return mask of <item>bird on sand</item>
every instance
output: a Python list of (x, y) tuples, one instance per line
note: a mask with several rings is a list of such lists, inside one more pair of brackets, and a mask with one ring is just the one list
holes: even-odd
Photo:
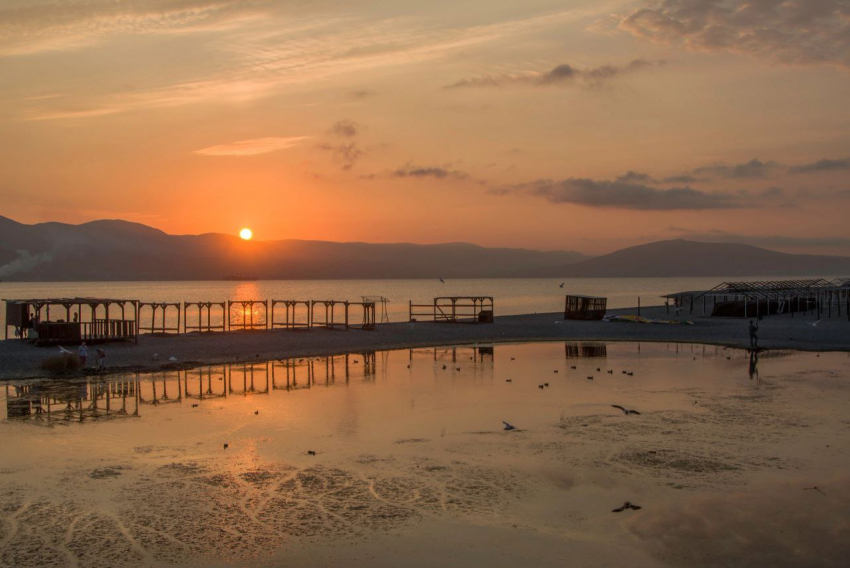
[(195, 408), (199, 406), (198, 404), (192, 404), (192, 408)]
[(230, 444), (224, 443), (223, 445), (223, 449), (228, 449), (229, 445)]
[(442, 367), (443, 370), (446, 370), (447, 368), (446, 364), (445, 366), (444, 364)]
[(570, 368), (573, 370), (577, 369), (577, 366), (571, 366)]
[(627, 409), (619, 405), (610, 405), (614, 408), (616, 408), (620, 410), (626, 415), (633, 414), (638, 415), (642, 414), (641, 413), (635, 410)]
[(601, 372), (601, 368), (597, 368), (596, 370), (597, 372)]
[(563, 281), (559, 286), (559, 288), (563, 288), (565, 284)]
[(544, 389), (544, 385), (543, 384), (539, 384), (538, 386), (540, 390)]
[(643, 507), (630, 503), (629, 501), (626, 501), (621, 507), (613, 509), (612, 512), (616, 512), (617, 513), (622, 512), (629, 509), (634, 510), (639, 510)]
[(544, 385), (544, 387), (549, 387), (549, 383), (547, 382), (543, 383)]
[(441, 276), (439, 279), (441, 283), (445, 284), (445, 282), (443, 278)]
[(503, 430), (508, 431), (514, 430), (518, 430), (519, 429), (505, 421), (503, 421), (504, 426)]
[(608, 370), (607, 373), (609, 374), (613, 374), (613, 370)]
[(307, 451), (308, 455), (315, 456), (317, 455), (317, 452), (312, 450), (309, 450)]
[(589, 380), (594, 380), (594, 377), (592, 376), (587, 376), (586, 378)]
[(257, 415), (259, 414), (259, 410), (255, 410), (254, 414)]
[(506, 382), (511, 383), (512, 381), (512, 379), (506, 379)]

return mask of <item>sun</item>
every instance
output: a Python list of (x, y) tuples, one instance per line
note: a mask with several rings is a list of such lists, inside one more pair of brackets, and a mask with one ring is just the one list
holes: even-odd
[(244, 228), (240, 230), (239, 234), (240, 238), (247, 241), (248, 240), (252, 239), (253, 235), (253, 233), (251, 229), (247, 228)]

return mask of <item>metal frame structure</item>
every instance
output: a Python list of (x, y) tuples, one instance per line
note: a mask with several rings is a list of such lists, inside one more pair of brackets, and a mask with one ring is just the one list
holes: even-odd
[[(183, 302), (184, 326), (184, 332), (196, 331), (201, 332), (226, 331), (227, 314), (226, 301), (219, 302)], [(222, 316), (221, 325), (213, 325), (211, 322), (211, 313), (212, 307), (220, 307)], [(198, 310), (198, 325), (189, 324), (189, 308), (196, 307)], [(205, 325), (203, 322), (203, 311), (206, 307), (207, 313), (207, 320)]]
[[(271, 300), (271, 329), (279, 328), (292, 329), (307, 329), (311, 327), (311, 312), (309, 300)], [(280, 321), (275, 319), (275, 309), (278, 304), (283, 304), (285, 308), (285, 321)], [(306, 321), (298, 321), (297, 314), (297, 306), (304, 305), (306, 312)]]
[[(689, 311), (693, 312), (695, 301), (702, 299), (704, 315), (707, 310), (707, 302), (710, 297), (713, 304), (713, 313), (717, 312), (717, 306), (723, 303), (743, 302), (743, 317), (759, 317), (767, 315), (788, 313), (793, 317), (795, 313), (816, 312), (819, 317), (826, 312), (827, 317), (831, 317), (835, 305), (837, 315), (841, 315), (842, 303), (850, 320), (850, 288), (844, 279), (830, 281), (820, 278), (818, 279), (736, 282), (724, 282), (707, 291), (700, 293), (691, 293)], [(679, 297), (678, 304), (683, 304), (681, 295), (669, 294), (666, 299)]]
[(565, 320), (603, 320), (607, 309), (607, 298), (603, 297), (584, 296), (574, 295), (566, 295), (564, 317)]
[[(227, 326), (228, 330), (246, 330), (269, 329), (269, 304), (268, 300), (227, 300)], [(232, 308), (238, 305), (242, 307), (242, 322), (234, 325)], [(253, 309), (255, 305), (263, 306), (264, 310), (262, 321), (254, 322)], [(250, 315), (246, 321), (245, 315), (246, 311)]]
[[(435, 297), (432, 304), (425, 305), (409, 303), (409, 321), (416, 322), (420, 317), (429, 318), (429, 321), (445, 323), (493, 323), (494, 309), (494, 298), (490, 296), (459, 296), (457, 297)], [(419, 308), (423, 311), (415, 311)]]
[[(181, 323), (183, 311), (183, 307), (181, 303), (177, 302), (140, 302), (137, 322), (137, 326), (140, 332), (159, 333), (163, 334), (174, 333), (179, 335), (181, 332)], [(177, 310), (177, 319), (176, 326), (168, 326), (166, 322), (167, 310), (172, 307)], [(150, 325), (143, 325), (142, 310), (146, 307), (151, 307)], [(157, 310), (161, 310), (162, 314), (161, 321), (158, 326), (156, 320)]]
[(387, 306), (390, 300), (388, 298), (381, 296), (362, 296), (361, 298), (362, 302), (367, 303), (372, 303), (376, 304), (376, 308), (380, 304), (380, 323), (390, 323), (388, 315)]

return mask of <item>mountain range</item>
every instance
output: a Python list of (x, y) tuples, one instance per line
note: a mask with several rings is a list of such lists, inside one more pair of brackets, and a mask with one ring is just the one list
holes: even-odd
[(384, 244), (298, 240), (247, 241), (225, 234), (171, 235), (141, 224), (117, 220), (104, 220), (75, 225), (52, 222), (27, 225), (0, 216), (0, 280), (27, 281), (215, 280), (248, 277), (260, 279), (362, 279), (532, 277), (642, 277), (814, 275), (850, 275), (850, 257), (788, 254), (747, 245), (670, 240), (635, 246), (594, 258), (572, 251), (547, 252), (509, 248), (491, 248), (465, 243), (422, 245), (406, 243)]

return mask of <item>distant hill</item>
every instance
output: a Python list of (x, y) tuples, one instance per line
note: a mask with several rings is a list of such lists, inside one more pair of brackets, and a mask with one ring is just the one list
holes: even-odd
[(795, 254), (787, 254), (743, 244), (709, 243), (680, 240), (667, 240), (622, 249), (606, 255), (555, 268), (539, 270), (535, 275), (541, 277), (681, 277), (720, 276), (758, 276), (837, 275), (850, 274), (850, 257)]
[(0, 216), (0, 280), (31, 281), (218, 280), (231, 276), (254, 276), (260, 279), (311, 279), (444, 278), (508, 277), (585, 260), (588, 256), (568, 251), (544, 252), (520, 249), (490, 248), (464, 243), (452, 243), (435, 245), (346, 243), (302, 240), (256, 241), (245, 242), (235, 236), (215, 234), (185, 236), (171, 235), (145, 225), (116, 220), (96, 221), (79, 225), (58, 223), (24, 224)]

